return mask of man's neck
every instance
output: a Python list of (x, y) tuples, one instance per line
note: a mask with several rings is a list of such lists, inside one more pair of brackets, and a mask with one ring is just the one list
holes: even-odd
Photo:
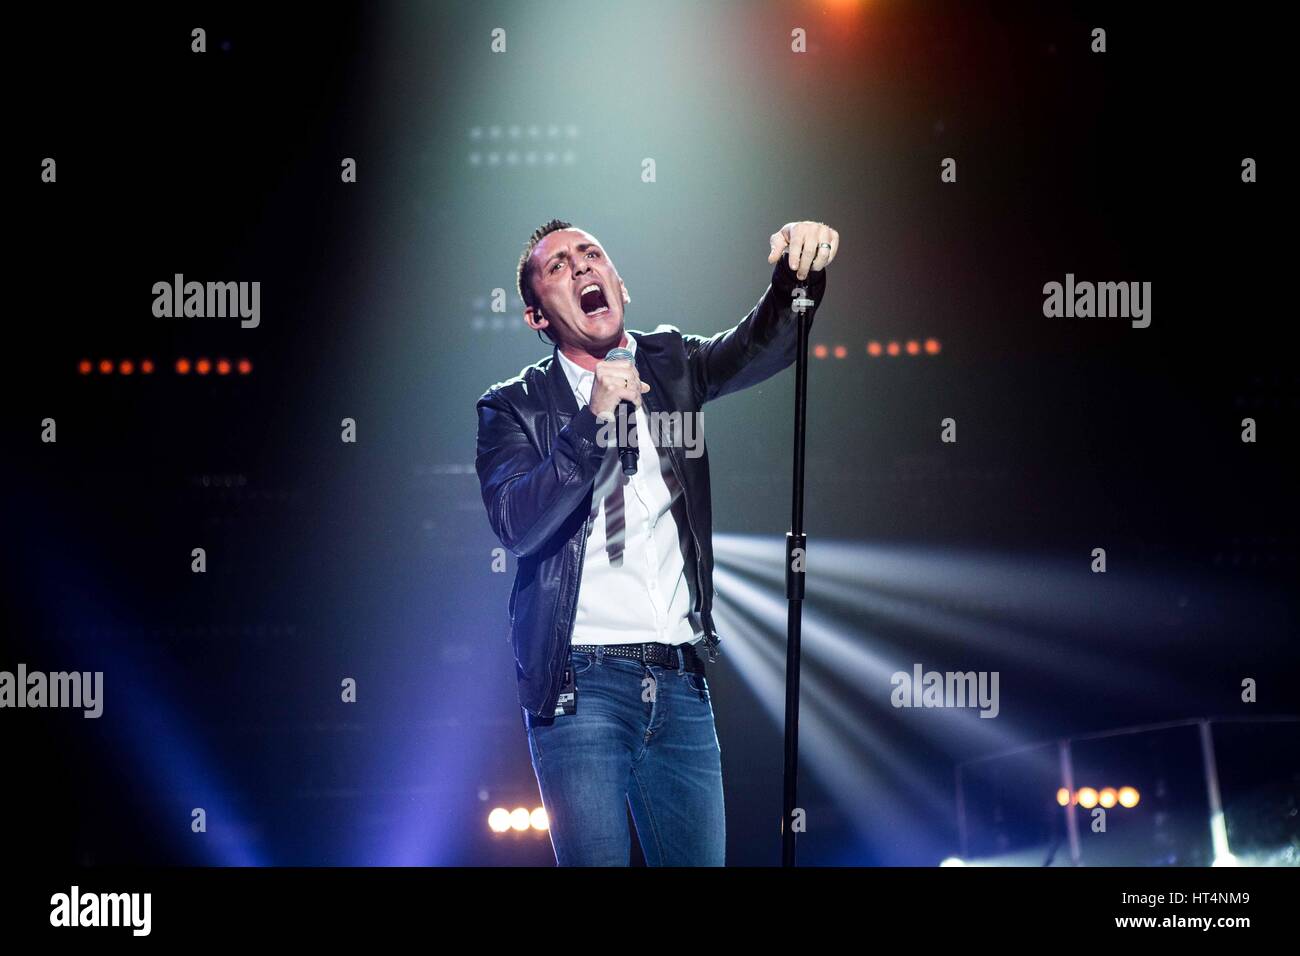
[[(598, 355), (576, 346), (567, 345), (560, 348), (565, 357), (583, 369), (594, 372), (596, 365), (603, 360), (608, 350)], [(617, 347), (626, 348), (628, 344), (626, 332), (624, 332)]]

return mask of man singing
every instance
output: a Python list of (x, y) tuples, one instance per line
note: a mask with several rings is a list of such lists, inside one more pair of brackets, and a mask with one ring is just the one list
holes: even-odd
[[(558, 864), (625, 867), (629, 862), (628, 805), (645, 858), (650, 866), (723, 865), (725, 852), (725, 819), (720, 754), (703, 657), (716, 661), (719, 639), (713, 630), (710, 470), (698, 425), (703, 404), (761, 382), (795, 362), (797, 341), (796, 287), (818, 307), (825, 287), (825, 268), (838, 252), (838, 232), (816, 221), (788, 223), (770, 237), (771, 283), (751, 312), (736, 326), (710, 337), (683, 333), (671, 324), (634, 334), (623, 327), (629, 291), (602, 245), (590, 234), (558, 219), (534, 231), (518, 263), (518, 284), (526, 323), (554, 343), (553, 354), (488, 390), (478, 401), (477, 473), (492, 530), (519, 561), (508, 609), (522, 717)], [(620, 461), (616, 411), (627, 401), (637, 427), (622, 431), (640, 451), (632, 474)], [(633, 356), (605, 360), (616, 347)]]

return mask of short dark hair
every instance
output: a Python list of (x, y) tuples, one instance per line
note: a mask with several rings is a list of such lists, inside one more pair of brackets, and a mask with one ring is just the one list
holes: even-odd
[[(532, 270), (531, 256), (539, 242), (546, 236), (560, 229), (573, 228), (573, 223), (558, 219), (552, 219), (535, 230), (530, 237), (520, 257), (517, 270), (517, 288), (525, 306), (536, 308), (537, 302), (531, 286)], [(551, 334), (549, 324), (545, 331), (547, 338), (555, 344), (556, 340)]]

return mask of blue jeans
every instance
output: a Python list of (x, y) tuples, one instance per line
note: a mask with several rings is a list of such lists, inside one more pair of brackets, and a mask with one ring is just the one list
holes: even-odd
[(577, 713), (542, 719), (524, 712), (531, 758), (549, 820), (549, 832), (559, 866), (628, 866), (630, 847), (626, 813), (629, 805), (646, 862), (651, 866), (722, 866), (725, 854), (725, 820), (720, 754), (707, 680), (684, 666), (666, 667), (591, 653), (570, 652), (577, 688)]

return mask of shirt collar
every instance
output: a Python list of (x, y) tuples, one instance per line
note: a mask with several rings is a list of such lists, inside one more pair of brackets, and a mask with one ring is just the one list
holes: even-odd
[[(575, 395), (583, 405), (589, 403), (591, 390), (594, 379), (594, 372), (585, 369), (575, 363), (557, 348), (556, 352), (559, 358), (561, 365)], [(631, 331), (623, 330), (627, 340), (626, 348), (636, 356), (636, 341)]]

